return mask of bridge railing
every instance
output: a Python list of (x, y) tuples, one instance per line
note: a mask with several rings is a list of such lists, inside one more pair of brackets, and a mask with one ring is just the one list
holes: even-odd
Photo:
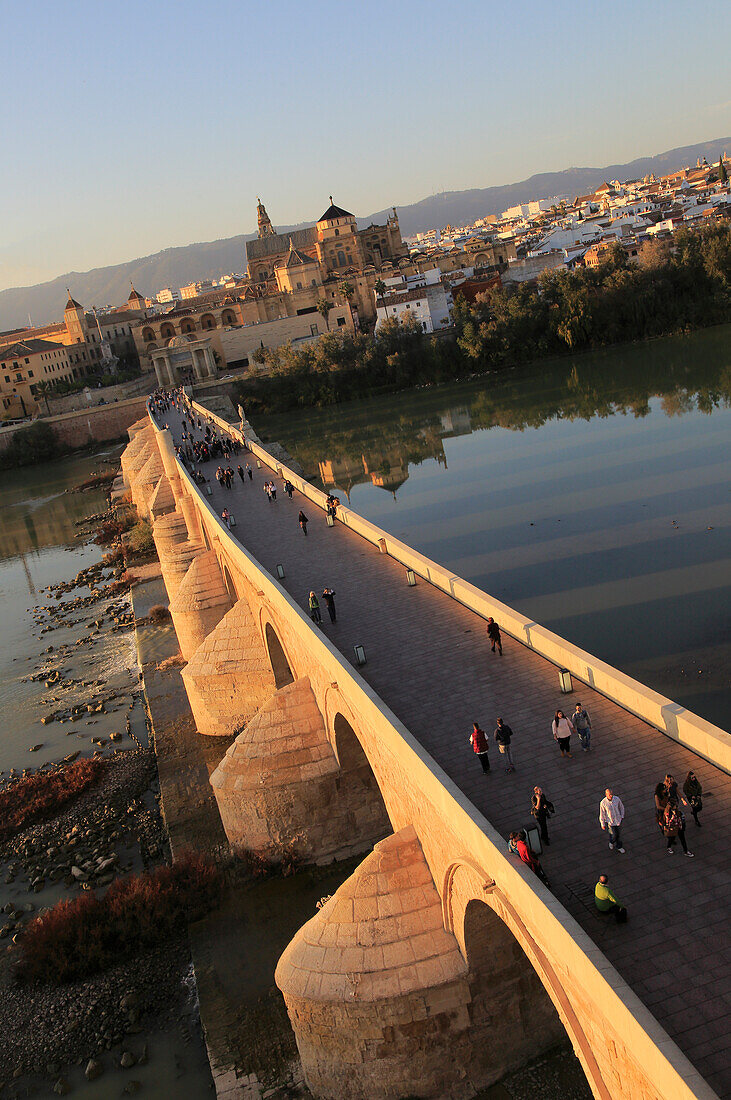
[[(502, 630), (560, 668), (569, 670), (572, 675), (716, 766), (731, 774), (731, 736), (725, 731), (521, 614), (412, 548), (349, 508), (340, 505), (337, 510), (338, 521), (402, 564), (485, 619), (491, 616), (499, 623)], [(328, 495), (274, 458), (258, 440), (197, 403), (191, 402), (197, 414), (215, 423), (219, 430), (246, 443), (253, 455), (274, 472), (288, 478), (299, 492), (319, 508), (325, 509)]]
[[(320, 667), (367, 730), (372, 731), (378, 760), (370, 759), (375, 772), (387, 776), (389, 782), (379, 784), (395, 831), (413, 824), (441, 894), (445, 859), (477, 865), (499, 880), (499, 885), (545, 958), (556, 959), (569, 1003), (577, 989), (584, 1003), (595, 1006), (583, 1028), (594, 1027), (596, 1045), (605, 1044), (607, 1031), (613, 1032), (660, 1096), (683, 1100), (719, 1100), (714, 1092), (583, 929), (532, 873), (506, 856), (504, 839), (463, 793), (370, 686), (322, 632), (314, 631), (309, 617), (276, 579), (236, 540), (183, 466), (180, 473), (209, 530), (215, 530), (228, 563), (257, 585), (259, 595), (298, 638), (309, 653), (313, 667)], [(316, 504), (327, 497), (285, 467), (283, 472)], [(257, 443), (250, 450), (275, 472), (280, 465)], [(587, 1041), (578, 1053), (588, 1074), (594, 1055)], [(229, 431), (231, 427), (222, 421), (221, 430)], [(200, 414), (212, 416), (201, 407)]]

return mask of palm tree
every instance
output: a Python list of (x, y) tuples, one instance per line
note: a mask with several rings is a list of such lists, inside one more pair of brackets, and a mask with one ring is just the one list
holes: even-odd
[(353, 284), (346, 280), (340, 283), (338, 290), (339, 294), (347, 302), (349, 309), (352, 329), (354, 327), (351, 300), (355, 292)]
[(379, 297), (383, 297), (386, 292), (386, 285), (383, 279), (379, 278), (375, 283), (374, 288), (376, 293)]
[(318, 299), (316, 309), (326, 321), (327, 328), (329, 332), (329, 320), (328, 315), (334, 304), (324, 296)]
[(49, 380), (42, 380), (34, 386), (35, 395), (44, 402), (46, 415), (50, 415), (50, 411), (48, 402), (48, 398), (54, 393), (54, 386)]

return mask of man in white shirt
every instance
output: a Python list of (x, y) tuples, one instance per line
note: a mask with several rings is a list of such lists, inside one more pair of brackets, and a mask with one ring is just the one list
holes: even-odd
[(605, 796), (600, 803), (599, 823), (603, 831), (609, 830), (610, 838), (609, 846), (610, 850), (616, 849), (621, 853), (626, 852), (621, 842), (620, 828), (625, 815), (625, 811), (622, 801), (618, 796), (614, 796), (611, 788), (606, 788)]

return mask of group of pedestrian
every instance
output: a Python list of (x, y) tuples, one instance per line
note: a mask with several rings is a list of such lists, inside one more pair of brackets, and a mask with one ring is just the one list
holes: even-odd
[[(515, 767), (511, 747), (513, 732), (510, 726), (499, 716), (496, 720), (496, 726), (493, 736), (498, 746), (498, 750), (505, 760), (505, 768), (506, 774), (515, 771)], [(469, 740), (485, 774), (490, 773), (489, 750), (489, 743), (486, 733), (477, 722), (473, 722), (473, 729), (470, 735)]]
[(269, 503), (275, 503), (277, 498), (277, 488), (273, 480), (270, 480), (264, 483), (263, 489), (268, 498)]
[(216, 471), (216, 479), (221, 487), (230, 490), (233, 488), (234, 476), (234, 470), (229, 466), (225, 467), (219, 466)]
[[(335, 593), (332, 589), (325, 587), (322, 593), (322, 598), (325, 604), (331, 622), (335, 623), (337, 620), (335, 605)], [(313, 622), (320, 624), (322, 619), (319, 600), (314, 590), (311, 590), (309, 594), (309, 602), (310, 616)]]
[(571, 718), (567, 717), (562, 709), (556, 710), (552, 724), (552, 733), (563, 757), (572, 757), (571, 746), (571, 737), (574, 733), (578, 734), (582, 750), (590, 752), (592, 724), (587, 709), (578, 701)]
[(688, 847), (685, 832), (686, 822), (682, 807), (690, 808), (696, 827), (702, 827), (698, 816), (703, 807), (702, 798), (702, 785), (692, 769), (687, 775), (683, 787), (683, 795), (679, 792), (677, 783), (672, 774), (667, 773), (662, 781), (657, 784), (654, 796), (656, 821), (665, 840), (668, 854), (674, 854), (675, 845), (679, 841), (685, 855), (692, 858), (694, 854)]

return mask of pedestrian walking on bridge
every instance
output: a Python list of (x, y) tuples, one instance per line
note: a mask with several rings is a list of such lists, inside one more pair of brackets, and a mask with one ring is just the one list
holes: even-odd
[(482, 766), (483, 773), (487, 774), (490, 770), (489, 757), (489, 746), (486, 734), (479, 726), (477, 722), (473, 722), (473, 730), (470, 736), (469, 741)]
[(487, 634), (491, 644), (491, 650), (494, 654), (497, 648), (500, 656), (503, 655), (500, 627), (495, 621), (493, 617), (489, 617), (487, 621)]
[(697, 778), (694, 771), (689, 772), (683, 785), (683, 791), (688, 801), (696, 826), (702, 827), (697, 815), (703, 810), (702, 795), (703, 791), (701, 783)]
[(616, 849), (621, 853), (625, 852), (621, 839), (621, 827), (626, 813), (621, 799), (613, 793), (612, 788), (606, 788), (605, 796), (600, 803), (599, 823), (603, 831), (609, 830), (610, 837), (609, 846), (610, 850)]
[(336, 622), (336, 612), (334, 599), (335, 595), (334, 591), (326, 587), (325, 587), (322, 594), (332, 624)]
[(535, 786), (531, 801), (531, 814), (536, 820), (539, 826), (541, 839), (544, 844), (550, 845), (550, 841), (547, 829), (547, 820), (549, 816), (556, 812), (554, 805), (540, 786)]
[(308, 518), (302, 510), (299, 511), (298, 521), (304, 535), (307, 536), (307, 525), (309, 521)]
[(572, 718), (573, 724), (578, 734), (581, 745), (583, 751), (590, 751), (591, 733), (592, 725), (588, 713), (581, 703), (577, 703)]
[(559, 747), (562, 756), (571, 757), (570, 744), (571, 736), (575, 729), (571, 720), (566, 717), (563, 711), (559, 709), (555, 713), (554, 719), (552, 725), (553, 736)]
[(508, 773), (515, 771), (514, 763), (511, 750), (511, 741), (513, 732), (510, 726), (504, 723), (502, 717), (496, 718), (496, 728), (494, 732), (494, 738), (498, 745), (499, 753), (504, 756), (506, 763), (505, 771)]

